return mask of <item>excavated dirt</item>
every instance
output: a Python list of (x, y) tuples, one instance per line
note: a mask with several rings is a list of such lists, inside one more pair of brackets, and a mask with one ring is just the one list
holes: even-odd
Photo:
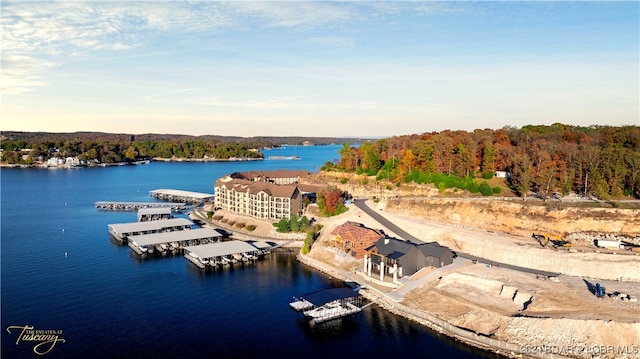
[[(467, 263), (433, 278), (405, 295), (401, 303), (482, 335), (520, 346), (521, 352), (506, 355), (517, 357), (532, 355), (553, 354), (576, 358), (640, 358), (640, 302), (621, 299), (622, 294), (640, 299), (640, 280), (616, 280), (621, 272), (626, 277), (640, 278), (640, 256), (622, 252), (618, 256), (605, 251), (596, 251), (587, 245), (578, 248), (583, 252), (570, 253), (567, 249), (555, 250), (541, 247), (536, 241), (528, 236), (518, 236), (465, 226), (426, 220), (420, 216), (408, 216), (390, 212), (384, 201), (375, 205), (382, 214), (411, 234), (423, 240), (435, 240), (454, 249), (480, 252), (496, 256), (496, 261), (506, 258), (527, 267), (534, 262), (548, 270), (559, 269), (573, 271), (574, 275), (560, 275), (557, 282), (541, 276), (494, 266)], [(329, 232), (338, 225), (348, 220), (361, 223), (372, 228), (379, 228), (379, 224), (354, 206), (350, 206), (350, 210), (343, 215), (321, 220), (324, 226), (323, 234), (309, 255), (339, 270), (352, 271), (360, 267), (360, 262), (341, 258), (325, 248), (331, 244)], [(611, 296), (599, 299), (593, 294), (592, 287), (599, 282)], [(381, 291), (391, 291), (383, 286), (374, 286)]]

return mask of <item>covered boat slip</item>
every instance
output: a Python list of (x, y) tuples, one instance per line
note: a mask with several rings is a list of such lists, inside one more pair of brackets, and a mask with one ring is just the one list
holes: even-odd
[(154, 248), (161, 252), (170, 249), (178, 249), (183, 247), (201, 245), (219, 241), (223, 236), (220, 232), (210, 228), (199, 228), (199, 229), (165, 232), (141, 235), (133, 235), (128, 237), (129, 245), (139, 254), (147, 252), (151, 250), (152, 252)]
[(177, 201), (186, 202), (194, 204), (197, 204), (205, 202), (209, 200), (213, 200), (214, 196), (213, 194), (180, 190), (170, 189), (157, 189), (149, 192), (150, 196), (159, 199), (169, 201)]
[[(252, 244), (243, 241), (234, 240), (230, 241), (206, 244), (201, 245), (184, 247), (187, 253), (185, 257), (198, 267), (203, 268), (207, 265), (214, 266), (244, 262), (257, 259), (257, 257), (264, 249), (263, 242), (255, 242)], [(256, 246), (255, 243), (260, 243), (261, 249)]]
[(126, 240), (130, 236), (156, 233), (173, 231), (188, 230), (192, 228), (194, 224), (189, 220), (185, 218), (174, 218), (165, 220), (157, 221), (123, 223), (111, 224), (108, 225), (109, 233), (115, 238), (120, 241)]
[(98, 201), (94, 203), (96, 208), (102, 210), (127, 211), (137, 211), (144, 208), (168, 208), (177, 212), (186, 210), (186, 203), (148, 202), (128, 202), (106, 201)]
[(352, 289), (347, 287), (335, 288), (315, 292), (304, 295), (289, 304), (295, 311), (303, 311), (304, 315), (311, 318), (311, 323), (319, 323), (357, 313), (362, 310), (362, 298), (360, 294)]
[(142, 208), (137, 211), (138, 222), (153, 221), (155, 220), (170, 219), (172, 215), (171, 212), (171, 208), (163, 207), (158, 208)]

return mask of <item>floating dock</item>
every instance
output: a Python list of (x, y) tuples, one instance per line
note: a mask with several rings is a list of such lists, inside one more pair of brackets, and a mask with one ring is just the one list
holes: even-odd
[(157, 208), (142, 208), (138, 209), (137, 214), (138, 222), (152, 221), (159, 220), (170, 219), (172, 216), (172, 212), (171, 208), (167, 207), (161, 207)]
[(167, 220), (155, 221), (110, 224), (108, 226), (110, 234), (119, 241), (126, 241), (129, 236), (149, 234), (174, 231), (189, 230), (194, 227), (194, 223), (185, 218), (176, 218)]
[(141, 255), (147, 253), (153, 253), (154, 251), (163, 252), (169, 250), (177, 250), (184, 247), (201, 245), (216, 242), (222, 239), (223, 235), (214, 229), (208, 228), (200, 228), (198, 229), (184, 230), (138, 235), (132, 235), (128, 236), (128, 244), (135, 252)]
[(207, 201), (213, 200), (214, 196), (213, 194), (180, 190), (170, 189), (158, 189), (149, 191), (150, 196), (159, 199), (167, 201), (177, 201), (189, 203), (194, 204), (198, 204), (203, 203)]
[(177, 203), (155, 202), (128, 202), (106, 201), (99, 201), (95, 203), (95, 208), (102, 210), (125, 211), (137, 211), (141, 209), (152, 208), (168, 208), (176, 212), (178, 212), (186, 210), (186, 203)]
[(290, 304), (291, 308), (297, 311), (302, 311), (305, 316), (311, 318), (310, 324), (320, 323), (361, 312), (363, 308), (361, 295), (353, 289), (346, 287), (323, 290), (307, 294), (300, 297)]
[(259, 249), (253, 244), (243, 241), (234, 240), (230, 241), (184, 247), (186, 252), (185, 257), (191, 262), (203, 270), (208, 266), (214, 267), (241, 262), (246, 262), (256, 260), (260, 254), (265, 249)]

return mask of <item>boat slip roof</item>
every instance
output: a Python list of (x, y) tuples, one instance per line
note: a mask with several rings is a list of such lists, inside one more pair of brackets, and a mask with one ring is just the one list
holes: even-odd
[(208, 199), (213, 197), (215, 195), (208, 193), (196, 192), (180, 190), (170, 189), (157, 189), (149, 191), (150, 194), (162, 195), (182, 197), (195, 198), (203, 200)]
[(154, 208), (142, 208), (138, 209), (137, 213), (139, 216), (142, 215), (164, 214), (171, 214), (171, 208), (167, 207), (158, 207)]
[(259, 241), (255, 241), (257, 242), (251, 242), (249, 243), (259, 249), (267, 249), (273, 246), (265, 242)]
[(152, 245), (164, 243), (169, 243), (175, 241), (180, 241), (201, 239), (214, 238), (219, 238), (223, 235), (214, 229), (208, 228), (198, 228), (200, 229), (183, 230), (167, 232), (154, 233), (150, 234), (129, 236), (128, 239), (140, 246)]
[(125, 223), (109, 224), (108, 226), (112, 228), (112, 230), (119, 234), (138, 232), (158, 230), (179, 226), (192, 226), (193, 222), (185, 218), (175, 218), (171, 219), (161, 220), (156, 221), (138, 222)]
[(315, 306), (320, 306), (335, 300), (357, 297), (361, 295), (352, 289), (348, 287), (341, 287), (339, 288), (335, 288), (324, 290), (319, 291), (307, 294), (301, 297), (311, 303)]
[(208, 258), (228, 255), (240, 253), (254, 252), (258, 250), (256, 247), (244, 241), (233, 240), (230, 241), (193, 246), (184, 247), (184, 249), (191, 252), (201, 258)]

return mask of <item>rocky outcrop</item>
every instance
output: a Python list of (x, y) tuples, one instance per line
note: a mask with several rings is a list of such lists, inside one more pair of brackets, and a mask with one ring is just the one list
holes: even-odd
[(385, 210), (395, 213), (412, 216), (418, 216), (431, 221), (446, 223), (520, 235), (529, 235), (534, 232), (538, 233), (543, 232), (565, 236), (575, 232), (587, 232), (625, 234), (635, 237), (640, 231), (639, 211), (628, 209), (600, 208), (558, 208), (537, 204), (515, 203), (510, 201), (471, 199), (419, 198), (388, 199)]

